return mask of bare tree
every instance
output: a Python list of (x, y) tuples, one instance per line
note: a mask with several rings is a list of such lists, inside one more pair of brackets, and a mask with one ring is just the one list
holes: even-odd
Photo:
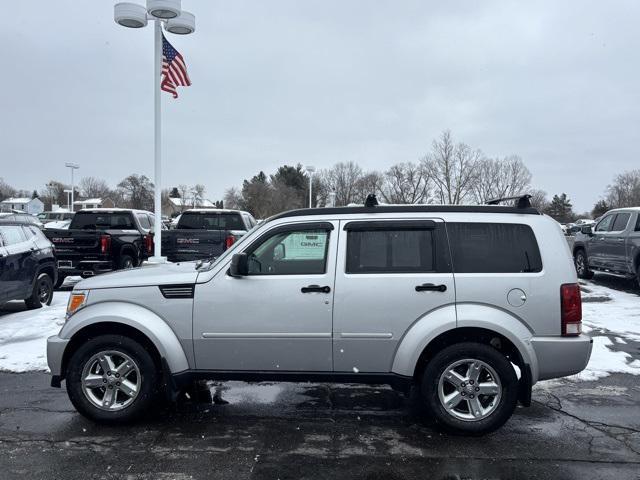
[(241, 193), (239, 189), (235, 187), (231, 187), (226, 190), (224, 194), (224, 199), (223, 201), (226, 208), (235, 209), (245, 209), (243, 198)]
[(109, 196), (110, 189), (106, 181), (102, 179), (89, 176), (91, 177), (84, 177), (80, 180), (79, 185), (80, 190), (82, 195), (83, 195), (87, 198), (105, 198)]
[(206, 190), (205, 186), (202, 184), (195, 184), (191, 189), (192, 201), (193, 207), (201, 206), (202, 202), (204, 199), (204, 194)]
[(549, 206), (549, 202), (547, 198), (547, 194), (545, 191), (538, 189), (529, 190), (529, 194), (531, 195), (530, 201), (531, 205), (541, 211), (545, 211)]
[(439, 139), (433, 140), (432, 151), (423, 159), (422, 164), (426, 172), (433, 181), (435, 186), (434, 190), (436, 198), (441, 204), (462, 204), (473, 194), (473, 187), (477, 172), (477, 166), (483, 155), (480, 150), (473, 150), (467, 145), (463, 143), (455, 144), (449, 130), (442, 133)]
[(361, 201), (362, 191), (362, 183), (363, 173), (361, 168), (354, 162), (340, 162), (330, 169), (320, 172), (320, 177), (323, 184), (323, 192), (335, 192), (335, 198), (336, 206), (344, 206)]
[(387, 203), (394, 204), (413, 204), (428, 203), (430, 195), (430, 191), (431, 183), (429, 175), (423, 165), (408, 162), (394, 165), (388, 170), (384, 174), (383, 182), (379, 189), (382, 200)]
[(188, 196), (189, 196), (190, 191), (189, 187), (185, 184), (180, 184), (177, 188), (179, 195), (181, 199), (180, 208), (180, 212), (182, 212), (186, 209)]
[(154, 185), (146, 175), (131, 174), (120, 182), (118, 185), (118, 189), (121, 193), (125, 201), (129, 208), (149, 210), (149, 211), (153, 210)]
[(17, 190), (10, 185), (5, 182), (3, 178), (0, 177), (0, 201), (14, 196)]
[(520, 157), (514, 155), (499, 159), (494, 159), (486, 158), (482, 159), (478, 162), (475, 180), (473, 183), (473, 193), (475, 200), (478, 204), (483, 204), (492, 199), (514, 196), (520, 193), (529, 193), (524, 191), (530, 186), (531, 180), (531, 174)]
[(607, 187), (607, 191), (606, 202), (610, 208), (617, 208), (637, 206), (640, 205), (640, 169), (639, 169), (624, 172), (616, 176), (613, 183)]

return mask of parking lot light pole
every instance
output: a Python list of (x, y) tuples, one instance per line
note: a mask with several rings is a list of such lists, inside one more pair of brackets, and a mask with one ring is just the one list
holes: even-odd
[(75, 190), (74, 183), (74, 170), (79, 169), (79, 164), (70, 162), (65, 162), (65, 166), (71, 169), (71, 196), (70, 211), (73, 212), (74, 210), (74, 188)]
[(309, 208), (313, 208), (312, 199), (312, 182), (313, 174), (316, 170), (314, 166), (309, 165), (305, 167), (309, 175)]
[(114, 19), (119, 25), (130, 28), (139, 28), (146, 27), (149, 20), (154, 21), (154, 73), (153, 77), (154, 85), (154, 218), (154, 256), (149, 258), (149, 262), (164, 263), (167, 259), (161, 255), (161, 234), (162, 228), (161, 205), (161, 94), (160, 83), (162, 68), (162, 27), (164, 23), (164, 30), (171, 33), (182, 35), (193, 33), (195, 29), (195, 19), (194, 15), (181, 9), (181, 0), (147, 0), (146, 7), (138, 4), (129, 2), (117, 3), (114, 7)]

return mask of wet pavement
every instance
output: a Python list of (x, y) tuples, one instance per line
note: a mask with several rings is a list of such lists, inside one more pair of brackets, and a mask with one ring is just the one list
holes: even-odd
[(0, 479), (122, 479), (203, 479), (207, 478), (260, 479), (414, 479), (531, 479), (640, 478), (640, 388), (636, 376), (614, 375), (596, 382), (555, 381), (536, 387), (532, 408), (519, 408), (511, 420), (499, 431), (477, 439), (440, 434), (421, 413), (418, 401), (383, 387), (324, 384), (297, 384), (228, 382), (210, 386), (216, 403), (185, 403), (150, 420), (132, 426), (110, 427), (96, 425), (75, 413), (63, 390), (48, 388), (48, 375), (39, 373), (18, 374), (0, 373)]

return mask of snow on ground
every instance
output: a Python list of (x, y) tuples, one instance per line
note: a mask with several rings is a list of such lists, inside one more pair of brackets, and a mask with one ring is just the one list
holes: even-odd
[[(625, 346), (628, 341), (640, 341), (640, 296), (622, 292), (598, 285), (592, 282), (582, 282), (583, 296), (583, 320), (584, 330), (594, 338), (593, 352), (586, 370), (569, 378), (573, 380), (586, 381), (594, 380), (616, 373), (640, 375), (640, 360), (635, 360), (627, 353), (615, 347)], [(12, 313), (0, 312), (0, 370), (19, 372), (39, 370), (48, 371), (46, 360), (46, 338), (57, 333), (63, 324), (69, 292), (59, 292), (54, 293), (54, 298), (51, 306), (32, 311), (22, 310), (20, 302), (11, 302), (5, 310), (16, 310)], [(260, 391), (260, 400), (264, 401), (276, 394), (275, 387), (269, 387)]]
[[(69, 296), (69, 292), (55, 292), (51, 305), (35, 310), (24, 310), (6, 314), (0, 313), (0, 370), (20, 372), (39, 370), (48, 371), (46, 359), (46, 337), (57, 334), (64, 323), (64, 317)], [(10, 302), (7, 309), (23, 302)]]

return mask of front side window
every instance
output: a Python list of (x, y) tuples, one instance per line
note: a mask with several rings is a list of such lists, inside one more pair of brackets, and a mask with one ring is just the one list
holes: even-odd
[(515, 224), (481, 223), (455, 223), (447, 223), (447, 228), (451, 249), (454, 273), (523, 273), (540, 272), (542, 268), (541, 256), (535, 236), (529, 225)]
[(247, 250), (248, 256), (249, 275), (302, 275), (325, 274), (330, 231), (326, 229), (302, 229), (277, 232), (267, 238), (258, 245)]
[(630, 213), (618, 213), (616, 217), (612, 224), (611, 231), (619, 232), (625, 230), (631, 215)]
[(373, 223), (369, 226), (366, 222), (353, 222), (356, 224), (347, 224), (347, 248), (346, 273), (353, 274), (380, 273), (419, 273), (447, 271), (444, 261), (438, 253), (446, 250), (445, 245), (440, 246), (438, 230), (432, 226), (418, 225), (401, 225), (390, 222), (386, 225)]
[(25, 241), (26, 237), (21, 227), (16, 225), (9, 225), (5, 226), (0, 226), (0, 235), (2, 235), (4, 244), (6, 246), (17, 244)]
[(596, 232), (606, 232), (611, 230), (611, 228), (615, 215), (609, 215), (605, 217), (597, 224), (597, 225), (595, 229)]
[(638, 232), (640, 231), (640, 212), (637, 217), (635, 228), (635, 231)]

